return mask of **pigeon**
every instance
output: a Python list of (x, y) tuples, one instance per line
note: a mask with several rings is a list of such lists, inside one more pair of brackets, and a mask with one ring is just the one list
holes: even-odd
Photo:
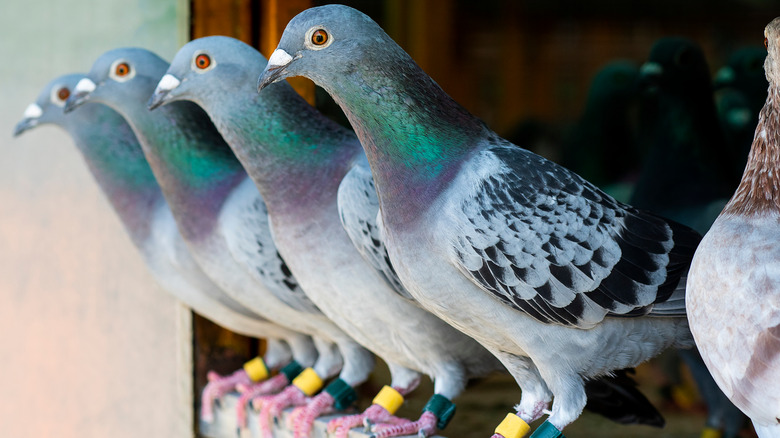
[[(689, 225), (700, 232), (706, 231), (736, 185), (738, 178), (732, 169), (738, 152), (728, 149), (718, 120), (708, 66), (701, 48), (694, 42), (685, 38), (667, 37), (655, 43), (646, 62), (641, 68), (640, 76), (641, 88), (639, 134), (643, 154), (641, 175), (629, 202), (633, 205)], [(709, 217), (701, 212), (706, 210), (711, 211)], [(704, 204), (715, 202), (711, 209)]]
[[(181, 100), (190, 100), (202, 106), (245, 166), (266, 201), (277, 247), (307, 294), (329, 317), (355, 339), (386, 362), (392, 374), (391, 386), (380, 393), (376, 404), (363, 414), (333, 422), (330, 429), (345, 437), (350, 427), (362, 424), (364, 420), (379, 422), (373, 429), (377, 437), (422, 433), (428, 435), (445, 426), (455, 410), (451, 400), (463, 390), (468, 378), (485, 375), (501, 368), (501, 364), (479, 344), (420, 307), (393, 277), (392, 268), (367, 262), (353, 244), (342, 225), (339, 207), (345, 184), (355, 183), (347, 190), (358, 192), (356, 199), (347, 194), (348, 201), (362, 201), (363, 192), (374, 195), (369, 167), (359, 142), (354, 134), (328, 119), (307, 103), (287, 83), (277, 84), (258, 95), (255, 80), (266, 65), (266, 60), (253, 48), (237, 40), (225, 37), (207, 37), (190, 42), (177, 53), (155, 93), (152, 105)], [(419, 382), (422, 373), (434, 379), (435, 393), (418, 422), (390, 417), (397, 405)], [(335, 394), (327, 390), (314, 398), (310, 406), (293, 413), (295, 437), (307, 436), (314, 417), (340, 402)], [(378, 208), (374, 205), (372, 221), (376, 220)]]
[(776, 18), (765, 28), (765, 43), (769, 50), (764, 65), (769, 88), (765, 105), (760, 112), (752, 146), (740, 184), (724, 209), (704, 237), (695, 254), (688, 277), (687, 307), (691, 330), (705, 363), (723, 392), (751, 419), (759, 437), (780, 437), (780, 364), (778, 356), (780, 349), (780, 299), (780, 246), (777, 239), (780, 234), (780, 185), (778, 159), (780, 152), (780, 74), (778, 68), (780, 57), (780, 18)]
[(705, 232), (723, 205), (723, 200), (708, 210), (715, 210), (715, 214), (699, 220), (705, 208), (702, 204), (727, 198), (736, 185), (737, 177), (731, 170), (737, 153), (728, 148), (719, 124), (713, 96), (709, 70), (701, 48), (692, 41), (684, 38), (668, 37), (655, 43), (646, 62), (641, 69), (642, 95), (640, 105), (639, 135), (644, 156), (641, 175), (629, 202), (634, 206), (652, 211), (682, 223), (692, 223), (696, 231)]
[(632, 61), (616, 60), (605, 65), (596, 74), (591, 83), (584, 110), (574, 127), (567, 133), (564, 140), (561, 164), (598, 186), (613, 196), (622, 193), (629, 192), (638, 169), (639, 157), (635, 139), (633, 113), (632, 109), (637, 104), (636, 81), (640, 70)]
[(700, 235), (689, 228), (619, 202), (569, 170), (505, 141), (453, 100), (368, 16), (342, 5), (329, 5), (305, 10), (290, 21), (258, 82), (258, 90), (290, 76), (305, 76), (330, 93), (345, 112), (365, 150), (373, 175), (381, 212), (380, 230), (392, 265), (405, 288), (422, 306), (480, 342), (506, 366), (523, 390), (519, 406), (498, 428), (496, 436), (521, 436), (531, 422), (542, 416), (554, 396), (549, 418), (531, 436), (561, 436), (563, 428), (579, 416), (587, 400), (583, 381), (639, 364), (668, 347), (692, 347), (684, 306), (685, 275)]
[[(133, 48), (119, 48), (101, 55), (94, 64), (87, 78), (80, 81), (66, 104), (66, 110), (88, 101), (103, 103), (113, 108), (126, 118), (139, 139), (144, 153), (172, 210), (174, 218), (195, 259), (209, 277), (225, 291), (254, 312), (281, 326), (312, 336), (319, 356), (313, 366), (302, 373), (306, 382), (323, 380), (337, 374), (342, 367), (365, 379), (373, 367), (373, 356), (355, 342), (327, 318), (305, 295), (277, 250), (270, 232), (265, 204), (243, 168), (203, 111), (192, 102), (179, 102), (152, 112), (145, 105), (169, 64), (148, 50)], [(295, 385), (281, 392), (289, 402), (303, 403), (303, 394)], [(279, 375), (273, 390), (281, 389), (290, 382), (286, 375)]]
[[(69, 133), (85, 160), (91, 172), (122, 222), (131, 239), (159, 284), (168, 292), (203, 316), (228, 329), (249, 336), (269, 338), (263, 365), (274, 370), (288, 364), (293, 357), (304, 366), (312, 365), (317, 355), (310, 337), (278, 326), (252, 312), (231, 298), (204, 274), (193, 258), (176, 226), (171, 210), (144, 156), (135, 134), (122, 116), (107, 106), (99, 103), (87, 103), (66, 116), (63, 110), (66, 101), (72, 94), (78, 82), (87, 76), (80, 74), (71, 74), (56, 78), (43, 89), (36, 101), (27, 108), (23, 119), (16, 127), (14, 134), (18, 136), (29, 129), (46, 124), (58, 125)], [(205, 389), (201, 416), (207, 421), (212, 419), (211, 403), (221, 393), (212, 386)]]
[(737, 152), (739, 159), (734, 162), (735, 168), (740, 175), (745, 166), (747, 158), (752, 142), (758, 115), (766, 100), (768, 85), (764, 72), (763, 67), (767, 53), (766, 48), (759, 46), (747, 46), (736, 51), (730, 56), (726, 65), (719, 69), (715, 76), (713, 85), (715, 89), (718, 114), (729, 148)]
[[(642, 65), (640, 110), (654, 117), (640, 117), (639, 131), (646, 133), (642, 138), (645, 144), (645, 162), (637, 185), (638, 189), (631, 199), (632, 206), (649, 210), (693, 228), (700, 233), (705, 233), (723, 208), (735, 186), (731, 185), (725, 170), (731, 168), (736, 151), (724, 142), (717, 118), (708, 68), (703, 52), (695, 42), (683, 38), (662, 38), (652, 47), (647, 64)], [(745, 421), (742, 414), (719, 389), (696, 350), (679, 350), (679, 356), (688, 365), (708, 410), (705, 428), (723, 432), (725, 437), (736, 437)], [(672, 188), (662, 192), (663, 187)]]

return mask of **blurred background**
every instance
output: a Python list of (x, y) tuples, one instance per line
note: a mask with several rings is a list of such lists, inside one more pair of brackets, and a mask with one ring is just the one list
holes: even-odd
[[(227, 373), (263, 349), (263, 343), (227, 332), (195, 315), (157, 288), (65, 133), (50, 126), (12, 140), (11, 130), (44, 84), (60, 74), (87, 71), (99, 54), (119, 46), (145, 46), (169, 60), (187, 40), (208, 35), (228, 35), (244, 40), (269, 56), (288, 20), (305, 8), (331, 2), (308, 0), (39, 0), (5, 0), (0, 23), (0, 85), (4, 102), (0, 109), (0, 250), (0, 435), (18, 437), (58, 436), (63, 437), (184, 437), (196, 434), (195, 408), (208, 368)], [(581, 0), (364, 0), (343, 2), (372, 16), (451, 96), (502, 136), (576, 170), (625, 200), (631, 199), (635, 183), (648, 171), (644, 162), (659, 131), (659, 116), (648, 116), (647, 96), (660, 94), (652, 85), (641, 84), (639, 69), (660, 37), (683, 36), (699, 44), (706, 59), (706, 70), (713, 78), (744, 47), (762, 48), (764, 26), (780, 13), (778, 0), (657, 0), (653, 1)], [(645, 427), (616, 427), (588, 414), (566, 430), (568, 436), (698, 436), (705, 421), (703, 405), (688, 372), (673, 359), (637, 370), (644, 391), (663, 411), (669, 423), (662, 431)], [(485, 437), (520, 398), (512, 380), (500, 376), (475, 383), (458, 402), (459, 414), (445, 433), (452, 437)], [(756, 118), (744, 96), (708, 88), (719, 114), (708, 133), (743, 145)], [(330, 99), (306, 80), (294, 79), (294, 86), (310, 101), (337, 120), (342, 116)], [(738, 164), (740, 157), (705, 147), (692, 154), (672, 151), (664, 160), (673, 163), (720, 154)], [(618, 103), (590, 109), (600, 90), (598, 84), (619, 96)], [(430, 393), (423, 387), (401, 413), (416, 415)], [(748, 57), (739, 65), (762, 76), (762, 58)], [(385, 381), (381, 370), (363, 391), (369, 396)], [(595, 80), (606, 65), (613, 65), (605, 83)], [(601, 138), (593, 149), (578, 140)]]

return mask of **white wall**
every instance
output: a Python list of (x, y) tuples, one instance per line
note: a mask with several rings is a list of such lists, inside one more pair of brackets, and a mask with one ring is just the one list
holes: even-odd
[(162, 437), (171, 438), (192, 436), (190, 313), (155, 286), (120, 224), (89, 175), (69, 137), (56, 127), (40, 127), (14, 140), (10, 135), (27, 104), (33, 101), (44, 84), (56, 76), (67, 73), (88, 71), (93, 61), (106, 50), (125, 45), (148, 47), (169, 60), (188, 35), (188, 2), (184, 0), (32, 0), (3, 0), (0, 22), (0, 214), (0, 437)]

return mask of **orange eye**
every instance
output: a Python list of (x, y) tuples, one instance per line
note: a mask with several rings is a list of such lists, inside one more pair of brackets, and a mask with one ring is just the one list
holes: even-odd
[(329, 37), (328, 33), (323, 29), (317, 29), (312, 35), (311, 40), (313, 44), (319, 46), (323, 45), (328, 41)]
[(768, 37), (767, 39), (765, 36), (764, 41), (765, 48), (768, 48)]
[(129, 74), (130, 72), (130, 65), (124, 62), (119, 64), (118, 64), (115, 69), (115, 75), (119, 77), (123, 77)]
[(195, 59), (195, 64), (198, 68), (203, 69), (204, 69), (208, 68), (211, 64), (211, 60), (209, 56), (205, 54), (199, 54)]
[(70, 95), (70, 92), (68, 88), (64, 87), (59, 89), (57, 93), (57, 97), (62, 101), (64, 101), (68, 99)]

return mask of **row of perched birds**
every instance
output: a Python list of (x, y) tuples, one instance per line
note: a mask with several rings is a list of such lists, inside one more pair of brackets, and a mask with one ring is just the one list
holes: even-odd
[[(339, 438), (365, 423), (375, 437), (433, 433), (445, 427), (456, 410), (452, 399), (463, 391), (468, 380), (498, 370), (509, 371), (523, 391), (519, 404), (496, 429), (494, 437), (515, 438), (525, 435), (534, 421), (548, 415), (531, 437), (556, 437), (588, 407), (616, 421), (661, 425), (664, 421), (623, 372), (669, 348), (691, 348), (696, 336), (704, 361), (727, 396), (752, 418), (761, 436), (780, 436), (777, 377), (777, 270), (778, 189), (774, 155), (778, 144), (776, 102), (779, 19), (767, 27), (769, 54), (765, 65), (771, 88), (740, 189), (714, 227), (722, 234), (705, 238), (707, 253), (693, 256), (702, 236), (691, 228), (618, 201), (572, 171), (503, 140), (444, 93), (380, 27), (364, 14), (345, 6), (331, 5), (305, 10), (290, 22), (268, 62), (255, 49), (228, 37), (198, 38), (181, 48), (170, 64), (146, 49), (120, 48), (101, 55), (88, 74), (66, 75), (53, 80), (27, 110), (15, 133), (50, 122), (67, 129), (160, 285), (199, 313), (234, 332), (268, 339), (268, 351), (229, 376), (212, 375), (203, 398), (201, 417), (210, 420), (214, 401), (235, 388), (242, 389), (238, 413), (243, 424), (250, 400), (257, 411), (263, 435), (270, 436), (272, 422), (286, 407), (297, 406), (288, 418), (297, 438), (307, 436), (316, 416), (348, 407), (356, 400), (355, 387), (367, 379), (377, 355), (388, 364), (392, 378), (363, 413), (333, 419), (327, 427)], [(305, 75), (330, 94), (346, 114), (354, 132), (332, 122), (299, 97), (282, 78)], [(434, 379), (434, 393), (415, 422), (393, 415), (424, 374)], [(694, 165), (665, 153), (647, 162), (676, 167), (668, 172), (694, 173)], [(714, 148), (707, 137), (691, 157), (715, 160), (730, 151)], [(671, 173), (658, 185), (666, 197), (685, 197)], [(665, 53), (678, 67), (697, 66), (693, 51)], [(692, 198), (702, 199), (720, 188), (708, 182)], [(670, 115), (659, 94), (656, 118)], [(647, 195), (647, 209), (667, 200)], [(642, 67), (659, 76), (666, 64)], [(674, 120), (698, 124), (679, 111)], [(686, 280), (690, 320), (686, 316)]]

